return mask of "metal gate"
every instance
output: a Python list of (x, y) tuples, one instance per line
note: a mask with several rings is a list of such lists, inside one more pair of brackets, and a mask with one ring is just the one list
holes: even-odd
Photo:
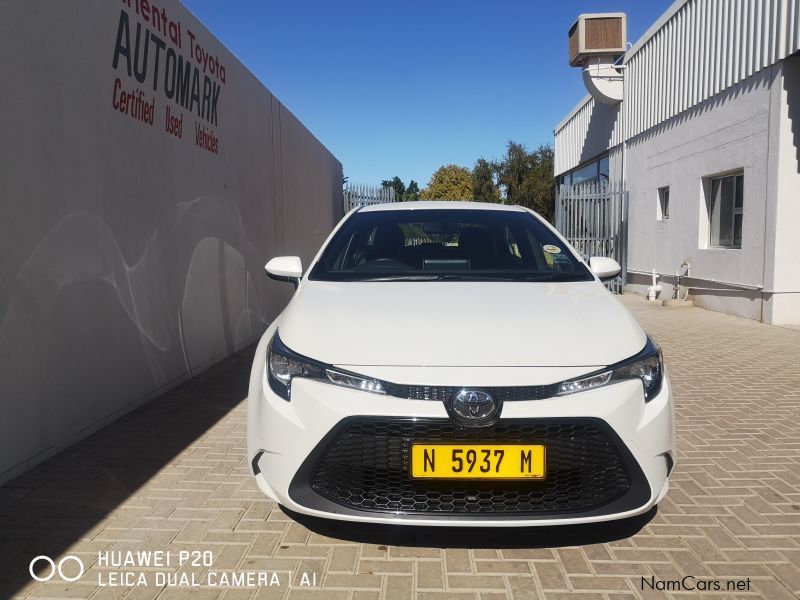
[(557, 190), (556, 201), (556, 228), (582, 256), (587, 261), (592, 256), (602, 256), (614, 258), (622, 267), (621, 275), (604, 285), (614, 293), (621, 294), (627, 281), (627, 224), (628, 192), (608, 183), (583, 183), (570, 186), (562, 186)]
[(347, 184), (343, 190), (344, 208), (345, 214), (357, 206), (368, 206), (374, 204), (396, 202), (396, 194), (394, 188), (381, 186), (357, 184)]

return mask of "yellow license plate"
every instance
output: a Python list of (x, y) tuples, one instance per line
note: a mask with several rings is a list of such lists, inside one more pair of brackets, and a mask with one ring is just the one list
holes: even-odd
[(545, 475), (545, 445), (470, 444), (437, 444), (415, 443), (411, 447), (411, 477), (416, 478), (457, 479), (543, 479)]

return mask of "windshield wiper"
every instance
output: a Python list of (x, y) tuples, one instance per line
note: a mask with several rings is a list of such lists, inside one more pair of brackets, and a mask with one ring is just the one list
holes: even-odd
[(386, 276), (371, 277), (360, 279), (355, 279), (352, 281), (365, 281), (369, 282), (390, 281), (435, 281), (443, 278), (439, 275), (388, 275)]
[(530, 280), (524, 277), (519, 277), (507, 275), (501, 275), (473, 274), (465, 273), (463, 274), (444, 274), (440, 276), (441, 280), (445, 280), (484, 281), (515, 281)]
[(557, 282), (562, 281), (590, 281), (591, 277), (586, 273), (577, 272), (567, 273), (553, 273), (545, 275), (543, 281)]
[(547, 273), (518, 275), (506, 274), (449, 274), (440, 276), (440, 280), (458, 280), (520, 282), (541, 282), (589, 280), (586, 274), (578, 272), (576, 273)]
[(544, 280), (539, 276), (522, 276), (518, 277), (506, 275), (468, 274), (441, 274), (399, 275), (372, 277), (354, 280), (357, 281), (367, 281), (371, 282), (380, 281), (505, 281), (537, 281)]
[(349, 281), (378, 282), (409, 281), (491, 281), (514, 282), (545, 282), (590, 280), (585, 273), (560, 273), (547, 273), (520, 275), (506, 274), (482, 274), (460, 273), (419, 274), (389, 275), (352, 279)]

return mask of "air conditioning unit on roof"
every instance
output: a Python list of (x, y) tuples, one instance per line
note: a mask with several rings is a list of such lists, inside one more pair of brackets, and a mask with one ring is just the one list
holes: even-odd
[(626, 15), (622, 13), (596, 13), (580, 15), (569, 31), (569, 60), (571, 67), (582, 67), (585, 85), (595, 99), (606, 104), (613, 104), (622, 100), (623, 87), (621, 70), (615, 65), (626, 48)]

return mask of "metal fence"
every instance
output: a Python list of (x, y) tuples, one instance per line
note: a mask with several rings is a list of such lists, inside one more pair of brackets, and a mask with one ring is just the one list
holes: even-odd
[(346, 213), (358, 206), (365, 206), (375, 204), (395, 202), (396, 198), (395, 188), (389, 187), (385, 187), (373, 185), (355, 184), (348, 184), (344, 190), (344, 211)]
[(623, 267), (620, 276), (605, 284), (614, 293), (621, 294), (627, 281), (627, 226), (628, 192), (612, 184), (602, 183), (584, 183), (561, 187), (557, 192), (556, 203), (556, 227), (567, 240), (587, 261), (592, 256), (602, 256), (614, 258)]

